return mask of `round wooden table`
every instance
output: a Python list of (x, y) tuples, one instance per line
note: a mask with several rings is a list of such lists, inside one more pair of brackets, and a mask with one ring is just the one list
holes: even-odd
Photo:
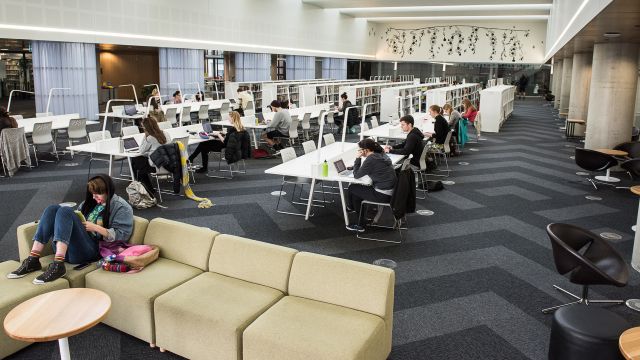
[(619, 349), (626, 359), (636, 359), (640, 358), (640, 327), (635, 327), (627, 330), (622, 333), (619, 339)]
[[(623, 157), (629, 155), (626, 151), (610, 149), (595, 149), (595, 151), (596, 151), (613, 156)], [(606, 176), (595, 176), (595, 179), (606, 182), (619, 182), (620, 180), (621, 179), (610, 176), (610, 169), (607, 169), (606, 174)]]
[(30, 342), (42, 342), (58, 340), (60, 349), (61, 359), (66, 360), (70, 359), (68, 337), (78, 334), (98, 324), (107, 314), (111, 306), (110, 296), (99, 290), (84, 288), (71, 288), (54, 291), (37, 296), (22, 303), (11, 310), (4, 320), (4, 327), (7, 334), (14, 339)]

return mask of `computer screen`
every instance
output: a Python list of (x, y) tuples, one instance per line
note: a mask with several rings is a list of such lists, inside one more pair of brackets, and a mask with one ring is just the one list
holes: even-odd
[(346, 167), (343, 160), (341, 159), (334, 162), (334, 165), (338, 173), (340, 173), (346, 170)]
[(124, 111), (126, 115), (131, 116), (137, 114), (138, 109), (137, 111), (136, 105), (132, 104), (130, 105), (124, 105)]
[(139, 148), (139, 146), (135, 138), (127, 138), (123, 139), (123, 145), (125, 150), (130, 150)]

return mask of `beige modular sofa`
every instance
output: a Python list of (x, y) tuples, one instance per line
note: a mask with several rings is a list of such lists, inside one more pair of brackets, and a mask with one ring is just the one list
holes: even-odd
[[(78, 271), (68, 264), (66, 279), (71, 287), (84, 286), (101, 290), (112, 296), (112, 308), (104, 322), (124, 332), (182, 356), (194, 359), (386, 359), (391, 350), (393, 303), (395, 276), (392, 270), (353, 261), (298, 251), (284, 247), (216, 232), (209, 229), (160, 218), (150, 221), (136, 217), (131, 243), (157, 245), (160, 249), (160, 258), (139, 273), (127, 274), (106, 272), (93, 267)], [(37, 223), (22, 225), (17, 231), (21, 259), (28, 256)], [(0, 282), (0, 294), (4, 292), (4, 282)], [(43, 258), (43, 265), (51, 260), (48, 256)], [(25, 282), (21, 287), (34, 288)], [(6, 268), (19, 265), (14, 262)]]

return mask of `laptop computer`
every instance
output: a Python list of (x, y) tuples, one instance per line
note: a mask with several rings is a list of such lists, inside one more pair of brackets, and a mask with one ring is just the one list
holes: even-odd
[(232, 98), (230, 98), (229, 101), (231, 105), (236, 104), (236, 100)]
[(136, 140), (136, 139), (132, 137), (130, 138), (125, 138), (123, 139), (123, 143), (124, 151), (127, 152), (131, 152), (138, 151), (139, 149), (139, 145)]
[(336, 161), (335, 160), (334, 165), (339, 176), (352, 176), (353, 174), (353, 170), (348, 170), (344, 163), (345, 162), (341, 159), (340, 159)]
[(266, 122), (262, 113), (257, 113), (255, 114), (258, 120), (258, 124), (262, 125), (266, 124)]
[(131, 104), (129, 105), (124, 105), (124, 111), (125, 115), (130, 116), (136, 115), (138, 112), (138, 111), (135, 105)]
[(203, 122), (202, 124), (203, 128), (203, 131), (209, 134), (209, 133), (213, 132), (213, 130), (211, 124), (207, 122)]

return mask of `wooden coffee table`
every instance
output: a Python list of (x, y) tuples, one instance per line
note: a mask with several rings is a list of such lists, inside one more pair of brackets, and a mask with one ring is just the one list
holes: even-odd
[(70, 360), (68, 337), (78, 334), (98, 324), (107, 314), (111, 306), (110, 296), (99, 290), (84, 288), (70, 288), (46, 293), (27, 300), (11, 310), (4, 320), (4, 327), (7, 334), (13, 339), (30, 342), (42, 342), (58, 340), (60, 349), (61, 360)]
[(638, 359), (640, 356), (640, 327), (635, 327), (627, 330), (622, 333), (619, 339), (619, 349), (626, 359)]
[[(620, 150), (608, 149), (595, 149), (595, 152), (596, 151), (613, 156), (622, 157), (624, 157), (628, 155), (628, 153), (624, 151)], [(610, 176), (610, 169), (607, 169), (606, 174), (606, 176), (596, 176), (595, 179), (606, 182), (619, 182), (620, 180), (621, 179)]]

